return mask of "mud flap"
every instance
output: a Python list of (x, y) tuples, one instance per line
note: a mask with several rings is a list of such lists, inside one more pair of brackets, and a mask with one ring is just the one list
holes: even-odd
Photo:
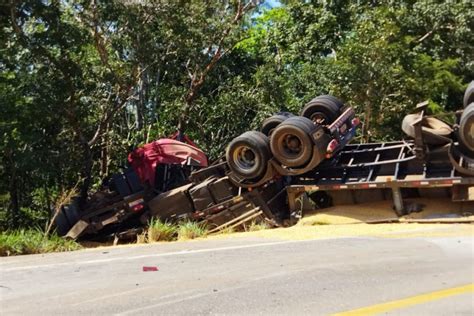
[(79, 220), (68, 232), (65, 237), (68, 238), (75, 240), (76, 239), (80, 237), (86, 230), (89, 226), (89, 223), (83, 220)]

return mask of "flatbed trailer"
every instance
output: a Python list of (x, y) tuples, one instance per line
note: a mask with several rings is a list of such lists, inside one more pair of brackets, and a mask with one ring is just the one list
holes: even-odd
[[(393, 199), (394, 211), (400, 216), (405, 215), (407, 211), (407, 205), (404, 200), (405, 193), (411, 189), (426, 190), (437, 190), (438, 194), (448, 196), (455, 202), (474, 202), (474, 177), (460, 172), (452, 162), (453, 156), (451, 148), (457, 144), (449, 144), (429, 153), (428, 157), (420, 160), (417, 156), (417, 146), (415, 141), (399, 141), (395, 142), (348, 145), (333, 159), (301, 176), (291, 178), (290, 183), (287, 187), (288, 201), (290, 212), (297, 212), (297, 199), (303, 194), (309, 192), (321, 192), (317, 195), (320, 200), (321, 207), (329, 206), (324, 194), (332, 195), (355, 204), (354, 191), (359, 190), (372, 190), (374, 198), (380, 197)], [(461, 160), (461, 165), (474, 169), (473, 165), (466, 166)]]

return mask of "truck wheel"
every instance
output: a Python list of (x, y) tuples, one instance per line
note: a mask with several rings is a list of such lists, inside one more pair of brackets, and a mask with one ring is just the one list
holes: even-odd
[(266, 171), (268, 161), (272, 157), (269, 148), (269, 141), (267, 136), (257, 131), (248, 131), (232, 140), (228, 146), (226, 152), (226, 157), (230, 170), (238, 175), (247, 179), (254, 179), (263, 176)]
[(66, 205), (63, 206), (62, 210), (68, 221), (71, 225), (72, 226), (74, 226), (80, 218), (80, 214), (79, 216), (80, 210), (79, 202), (80, 196), (76, 196), (72, 198), (70, 203)]
[(316, 191), (309, 194), (309, 198), (313, 201), (318, 209), (321, 209), (331, 207), (333, 204), (332, 197), (325, 192), (323, 191)]
[(300, 115), (310, 119), (314, 122), (323, 125), (329, 125), (340, 115), (343, 104), (341, 101), (334, 97), (329, 95), (323, 95), (315, 98), (308, 102), (302, 110)]
[(344, 104), (341, 100), (334, 96), (329, 94), (327, 95), (320, 95), (318, 98), (324, 99), (328, 99), (334, 102), (337, 106), (340, 111), (344, 106)]
[(472, 103), (474, 103), (474, 81), (471, 81), (467, 88), (466, 89), (464, 94), (463, 103), (464, 108), (465, 108)]
[(466, 151), (470, 156), (474, 156), (474, 103), (470, 103), (465, 109), (461, 116), (459, 127), (459, 139), (462, 145)]
[(262, 122), (261, 131), (264, 135), (270, 136), (273, 131), (279, 124), (283, 122), (290, 117), (294, 116), (294, 115), (288, 112), (281, 112), (276, 114), (275, 114), (270, 117), (266, 119)]
[(271, 151), (274, 156), (279, 162), (288, 167), (300, 167), (306, 164), (311, 159), (313, 151), (313, 143), (310, 136), (314, 128), (314, 122), (305, 117), (297, 116), (288, 119), (279, 125), (273, 132), (271, 136), (270, 145)]
[[(447, 143), (446, 138), (450, 138), (453, 131), (450, 125), (436, 118), (432, 117), (427, 117), (422, 125), (422, 132), (423, 138), (425, 143), (429, 145), (442, 145)], [(402, 129), (405, 134), (411, 138), (415, 138), (415, 133), (414, 122), (419, 119), (420, 114), (410, 114), (405, 116), (402, 122)]]
[(63, 211), (63, 209), (61, 209), (55, 219), (55, 223), (56, 229), (59, 235), (62, 236), (66, 235), (72, 226), (68, 221)]

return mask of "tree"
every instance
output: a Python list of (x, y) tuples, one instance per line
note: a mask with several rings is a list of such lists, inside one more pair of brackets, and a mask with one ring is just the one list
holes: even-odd
[(178, 1), (158, 0), (142, 2), (122, 1), (11, 1), (2, 6), (0, 18), (0, 160), (0, 223), (23, 225), (46, 219), (55, 198), (65, 188), (73, 187), (79, 179), (83, 197), (93, 187), (99, 187), (103, 177), (119, 170), (132, 147), (170, 134), (179, 129), (185, 132), (214, 159), (221, 156), (227, 143), (245, 130), (256, 129), (265, 117), (282, 110), (298, 113), (305, 103), (318, 94), (332, 93), (354, 107), (365, 122), (359, 140), (366, 141), (398, 139), (401, 135), (400, 120), (419, 102), (429, 98), (431, 109), (438, 113), (457, 109), (465, 83), (473, 79), (473, 10), (466, 1), (438, 2), (422, 0), (380, 2), (371, 0), (281, 1), (282, 6), (270, 9), (260, 2), (237, 0), (215, 1)]
[[(457, 1), (454, 5), (429, 1), (402, 1), (386, 4), (370, 1), (315, 1), (311, 2), (287, 1), (284, 7), (271, 10), (263, 16), (251, 31), (251, 38), (245, 43), (249, 53), (265, 55), (263, 64), (259, 66), (254, 78), (256, 84), (261, 86), (263, 95), (268, 95), (266, 103), (281, 103), (273, 108), (283, 107), (298, 111), (305, 103), (318, 94), (332, 93), (355, 107), (363, 118), (362, 141), (387, 140), (402, 136), (399, 122), (418, 102), (429, 99), (433, 110), (438, 112), (457, 109), (463, 89), (463, 82), (468, 82), (472, 76), (472, 11), (467, 3)], [(442, 41), (450, 45), (441, 45)]]
[[(62, 186), (72, 186), (77, 180), (77, 172), (81, 180), (80, 193), (84, 199), (92, 184), (100, 184), (99, 176), (105, 176), (120, 165), (131, 146), (150, 139), (153, 125), (164, 134), (176, 128), (176, 124), (183, 121), (197, 97), (211, 71), (222, 58), (228, 55), (239, 38), (245, 17), (259, 3), (238, 1), (203, 3), (199, 1), (152, 1), (143, 6), (124, 2), (79, 1), (75, 2), (59, 1), (44, 2), (30, 1), (10, 1), (4, 8), (7, 13), (1, 17), (2, 34), (1, 86), (3, 106), (2, 166), (1, 171), (6, 183), (1, 185), (2, 192), (8, 192), (9, 207), (18, 215), (23, 206), (30, 206), (35, 192), (40, 188), (58, 192)], [(39, 177), (26, 177), (31, 173)]]

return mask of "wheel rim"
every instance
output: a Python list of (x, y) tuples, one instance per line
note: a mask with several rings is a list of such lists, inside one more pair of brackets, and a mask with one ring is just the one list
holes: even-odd
[(297, 136), (293, 134), (285, 134), (283, 135), (282, 135), (280, 143), (281, 151), (286, 157), (293, 159), (299, 156), (300, 156), (303, 151), (303, 143), (301, 139)]
[(243, 173), (248, 174), (254, 172), (257, 168), (259, 164), (260, 159), (250, 147), (242, 145), (235, 150), (233, 154), (233, 160), (237, 168)]
[(321, 112), (317, 112), (313, 114), (312, 114), (310, 118), (313, 122), (317, 124), (323, 125), (328, 121), (328, 117), (323, 113)]

